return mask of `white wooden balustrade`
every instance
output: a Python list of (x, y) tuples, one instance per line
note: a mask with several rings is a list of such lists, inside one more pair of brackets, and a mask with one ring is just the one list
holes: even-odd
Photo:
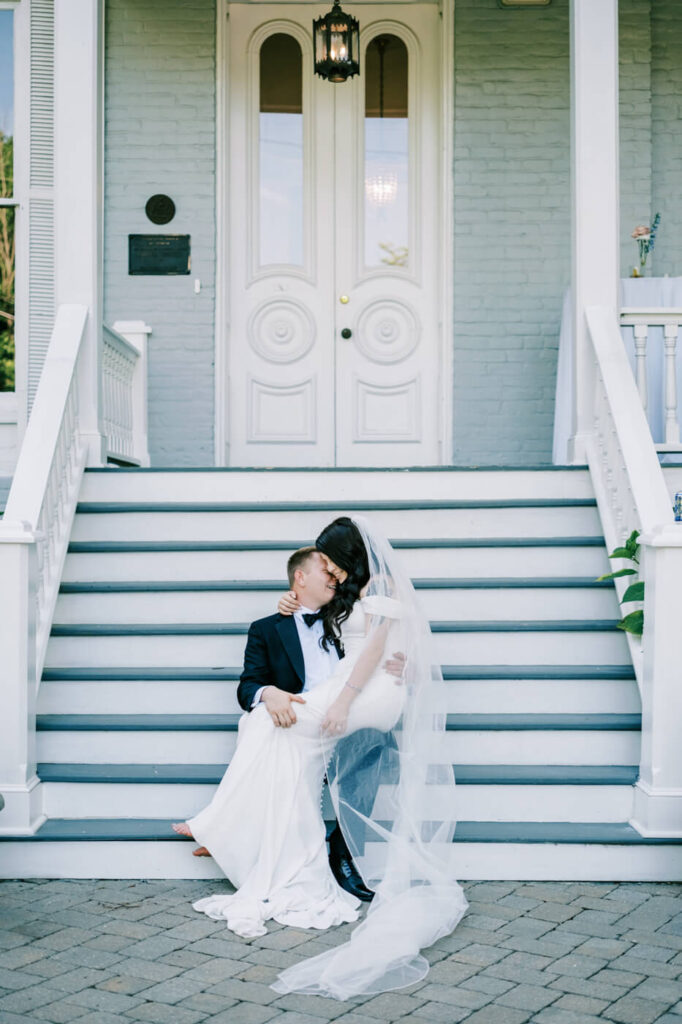
[(35, 701), (87, 453), (87, 445), (78, 419), (86, 382), (82, 343), (88, 312), (84, 305), (64, 305), (59, 307), (33, 407), (21, 448), (0, 531), (0, 649), (2, 653), (2, 712), (0, 716), (0, 783), (7, 805), (3, 813), (2, 830), (12, 832), (32, 831), (40, 824), (39, 782), (35, 773)]
[[(682, 631), (679, 627), (679, 585), (682, 578), (682, 526), (674, 522), (671, 502), (648, 426), (641, 396), (644, 387), (643, 366), (636, 383), (614, 314), (607, 306), (586, 308), (590, 350), (584, 380), (592, 410), (592, 428), (586, 439), (586, 451), (608, 549), (621, 545), (632, 530), (640, 530), (640, 577), (645, 581), (644, 632), (641, 640), (628, 636), (642, 699), (642, 743), (639, 780), (636, 787), (632, 824), (645, 835), (682, 837), (682, 745), (678, 739), (682, 717)], [(615, 583), (620, 597), (632, 577), (624, 577)], [(626, 612), (636, 607), (628, 603)]]
[(152, 330), (141, 321), (119, 321), (112, 327), (103, 325), (102, 380), (102, 429), (104, 437), (106, 457), (112, 461), (134, 465), (149, 466), (147, 434), (147, 337)]
[(650, 329), (663, 328), (663, 347), (664, 441), (655, 443), (656, 450), (660, 452), (682, 452), (678, 411), (677, 364), (678, 335), (682, 326), (682, 309), (673, 308), (647, 309), (623, 308), (620, 317), (621, 327), (633, 327), (635, 355), (635, 375), (641, 402), (654, 436), (656, 428), (648, 414), (649, 364), (652, 358), (660, 358), (660, 353), (651, 351)]

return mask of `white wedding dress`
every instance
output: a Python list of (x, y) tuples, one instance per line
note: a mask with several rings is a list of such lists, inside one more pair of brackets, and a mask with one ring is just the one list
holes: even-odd
[[(194, 908), (214, 919), (226, 921), (228, 928), (244, 938), (266, 934), (266, 920), (302, 928), (324, 929), (358, 919), (360, 902), (338, 885), (329, 867), (321, 802), (326, 763), (334, 745), (319, 733), (326, 712), (343, 687), (365, 643), (368, 616), (379, 614), (396, 624), (400, 616), (400, 603), (387, 597), (372, 596), (358, 600), (341, 630), (345, 654), (330, 678), (305, 694), (305, 704), (294, 704), (297, 722), (289, 728), (275, 727), (264, 703), (240, 718), (235, 754), (209, 806), (187, 822), (196, 841), (205, 846), (237, 891), (233, 894), (209, 896), (194, 903)], [(364, 728), (391, 731), (401, 716), (406, 688), (379, 666), (351, 704), (346, 735)], [(385, 650), (393, 651), (390, 628)]]

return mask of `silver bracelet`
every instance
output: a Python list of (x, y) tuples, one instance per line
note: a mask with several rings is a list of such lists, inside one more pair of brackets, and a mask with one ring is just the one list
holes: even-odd
[(345, 686), (359, 693), (363, 692), (362, 691), (362, 688), (354, 685), (347, 681), (346, 680), (345, 685)]

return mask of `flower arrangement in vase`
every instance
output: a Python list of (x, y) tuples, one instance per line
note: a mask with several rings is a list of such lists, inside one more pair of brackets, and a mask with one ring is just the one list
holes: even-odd
[(639, 256), (639, 268), (635, 266), (632, 271), (631, 277), (638, 277), (643, 276), (647, 258), (649, 253), (653, 251), (654, 247), (656, 233), (660, 222), (660, 213), (656, 213), (651, 227), (643, 225), (638, 225), (630, 235), (636, 242), (638, 246)]

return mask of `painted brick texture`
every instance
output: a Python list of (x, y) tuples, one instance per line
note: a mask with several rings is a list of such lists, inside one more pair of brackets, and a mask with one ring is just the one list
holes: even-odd
[(454, 245), (455, 249), (454, 394), (454, 447), (456, 464), (530, 464), (551, 461), (556, 361), (563, 291), (570, 276), (570, 88), (568, 0), (556, 0), (549, 8), (502, 10), (494, 0), (457, 0), (455, 10)]
[(682, 4), (677, 0), (652, 0), (651, 25), (652, 49), (652, 127), (653, 143), (652, 214), (657, 210), (661, 212), (661, 223), (653, 256), (652, 270), (658, 276), (665, 274), (672, 276), (682, 275), (682, 62), (679, 57), (682, 50)]
[[(143, 319), (153, 328), (149, 344), (149, 442), (152, 465), (214, 465), (215, 168), (216, 156), (215, 83), (215, 0), (106, 0), (105, 273), (105, 321), (110, 324), (119, 319)], [(190, 276), (127, 276), (128, 233), (190, 233), (193, 251)], [(176, 204), (176, 217), (166, 227), (157, 227), (147, 220), (144, 209), (147, 198), (158, 192), (170, 195)], [(194, 295), (194, 278), (201, 279), (201, 293)]]
[(620, 247), (622, 276), (628, 276), (638, 260), (638, 249), (630, 235), (635, 225), (651, 223), (652, 167), (651, 27), (651, 0), (619, 0), (619, 94), (620, 190)]

